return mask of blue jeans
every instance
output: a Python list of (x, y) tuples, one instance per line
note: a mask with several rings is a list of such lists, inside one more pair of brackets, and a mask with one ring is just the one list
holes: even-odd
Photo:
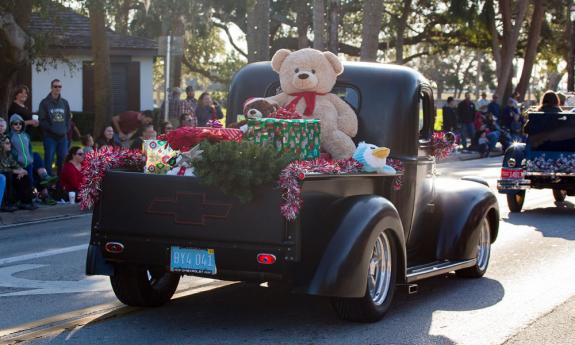
[(489, 144), (490, 150), (493, 150), (495, 147), (498, 141), (499, 141), (500, 135), (499, 131), (493, 131), (487, 134), (487, 139), (489, 140)]
[(6, 177), (2, 174), (0, 174), (0, 205), (2, 205), (2, 201), (3, 201), (4, 194), (6, 187)]
[(30, 181), (31, 186), (32, 188), (37, 187), (36, 184), (41, 181), (41, 176), (38, 175), (37, 171), (41, 168), (46, 168), (42, 159), (38, 153), (34, 152), (33, 153), (33, 163), (29, 165), (25, 168), (27, 170)]
[(471, 146), (471, 142), (473, 139), (475, 132), (474, 128), (473, 123), (462, 123), (461, 126), (461, 142), (463, 149), (467, 149), (467, 139), (469, 139), (469, 143)]
[(56, 162), (58, 174), (59, 176), (61, 171), (63, 164), (64, 159), (67, 153), (67, 138), (65, 137), (58, 139), (56, 139), (46, 135), (43, 142), (44, 146), (45, 154), (44, 161), (46, 170), (48, 174), (53, 176), (52, 167), (54, 157), (55, 153), (57, 157)]

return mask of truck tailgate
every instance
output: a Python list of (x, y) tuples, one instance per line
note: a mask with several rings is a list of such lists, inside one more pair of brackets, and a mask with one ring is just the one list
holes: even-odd
[(99, 231), (108, 235), (135, 236), (142, 238), (160, 237), (164, 239), (191, 240), (203, 241), (269, 244), (283, 244), (286, 231), (286, 223), (280, 213), (281, 193), (271, 186), (263, 186), (257, 191), (253, 200), (243, 205), (236, 198), (227, 196), (217, 189), (201, 185), (198, 178), (177, 176), (157, 175), (119, 171), (109, 171), (104, 178), (99, 210), (96, 214)]

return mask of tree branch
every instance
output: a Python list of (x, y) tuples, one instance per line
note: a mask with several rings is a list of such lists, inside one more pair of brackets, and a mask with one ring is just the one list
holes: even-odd
[(220, 23), (214, 22), (213, 21), (213, 25), (223, 30), (226, 34), (229, 42), (233, 47), (237, 51), (242, 55), (247, 58), (247, 53), (243, 51), (240, 47), (236, 45), (233, 39), (229, 30), (226, 25)]
[(182, 63), (187, 67), (190, 72), (194, 72), (199, 74), (211, 80), (212, 81), (219, 82), (225, 84), (229, 82), (230, 81), (223, 78), (216, 74), (213, 74), (211, 71), (203, 69), (199, 67), (192, 64), (186, 56), (183, 56)]

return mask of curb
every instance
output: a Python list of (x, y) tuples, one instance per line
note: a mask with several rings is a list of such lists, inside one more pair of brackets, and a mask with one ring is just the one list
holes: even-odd
[(37, 209), (32, 211), (18, 211), (11, 213), (0, 213), (0, 230), (10, 228), (29, 225), (39, 224), (61, 220), (78, 218), (91, 215), (93, 212), (80, 210), (79, 205), (61, 204), (62, 205), (48, 206), (41, 206)]

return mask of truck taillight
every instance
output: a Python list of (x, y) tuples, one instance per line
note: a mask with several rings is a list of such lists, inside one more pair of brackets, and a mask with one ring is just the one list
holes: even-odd
[(122, 253), (124, 249), (124, 245), (118, 242), (107, 242), (104, 247), (106, 251), (113, 254), (117, 254)]
[(276, 262), (276, 258), (275, 255), (271, 254), (263, 253), (261, 253), (257, 255), (257, 262), (261, 264), (268, 265), (274, 264)]

